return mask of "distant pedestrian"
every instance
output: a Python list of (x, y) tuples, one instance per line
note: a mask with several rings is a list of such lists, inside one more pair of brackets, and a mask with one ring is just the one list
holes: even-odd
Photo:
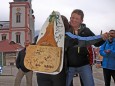
[(96, 61), (96, 68), (102, 68), (102, 64), (103, 56), (102, 57), (99, 53), (97, 60)]
[(20, 51), (19, 52), (19, 53), (16, 60), (16, 67), (18, 68), (18, 72), (16, 76), (14, 86), (20, 86), (21, 85), (21, 81), (25, 74), (26, 78), (26, 86), (32, 86), (32, 81), (33, 71), (27, 69), (24, 65), (24, 58), (26, 54), (26, 48), (30, 43), (26, 43), (25, 47), (26, 46), (25, 48)]

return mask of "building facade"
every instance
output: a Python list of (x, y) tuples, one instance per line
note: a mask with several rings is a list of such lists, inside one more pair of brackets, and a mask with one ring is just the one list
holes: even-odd
[[(32, 7), (31, 0), (14, 0), (14, 1), (9, 3), (10, 6), (9, 21), (0, 21), (0, 45), (1, 43), (0, 50), (0, 65), (4, 66), (11, 65), (15, 65), (15, 61), (18, 53), (20, 49), (21, 49), (26, 46), (24, 45), (29, 42), (32, 43), (34, 42), (35, 30), (34, 24), (35, 20), (35, 16), (34, 18)], [(13, 41), (13, 45), (12, 43)], [(5, 43), (2, 43), (3, 42)]]
[(14, 0), (14, 2), (10, 2), (9, 5), (10, 3), (10, 8), (9, 21), (0, 21), (0, 41), (7, 39), (11, 41), (15, 41), (14, 42), (19, 44), (23, 46), (25, 46), (25, 43), (29, 41), (31, 43), (35, 42), (34, 41), (34, 34), (35, 30), (34, 28), (35, 16), (34, 18), (31, 2), (31, 0)]

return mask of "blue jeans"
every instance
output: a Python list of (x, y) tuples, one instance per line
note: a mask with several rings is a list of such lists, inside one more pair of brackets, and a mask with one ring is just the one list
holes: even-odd
[(74, 75), (78, 73), (80, 76), (84, 85), (85, 86), (95, 86), (94, 83), (94, 81), (92, 73), (91, 66), (89, 65), (84, 65), (86, 66), (78, 67), (69, 67), (67, 75), (66, 86), (70, 86), (72, 80), (74, 76)]

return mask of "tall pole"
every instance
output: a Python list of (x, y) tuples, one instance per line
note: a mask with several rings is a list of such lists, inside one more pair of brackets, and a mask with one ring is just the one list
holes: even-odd
[(3, 60), (4, 62), (3, 57), (3, 51), (2, 54), (2, 67), (3, 65)]
[(100, 34), (101, 36), (102, 34), (102, 29)]

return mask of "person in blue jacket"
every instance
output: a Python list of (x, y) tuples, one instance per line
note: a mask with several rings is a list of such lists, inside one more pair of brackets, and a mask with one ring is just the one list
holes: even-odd
[(110, 30), (109, 32), (109, 36), (110, 36), (108, 40), (106, 40), (106, 41), (100, 48), (100, 55), (104, 56), (103, 57), (102, 64), (104, 79), (105, 83), (105, 86), (110, 86), (111, 76), (113, 77), (115, 83), (115, 30)]

